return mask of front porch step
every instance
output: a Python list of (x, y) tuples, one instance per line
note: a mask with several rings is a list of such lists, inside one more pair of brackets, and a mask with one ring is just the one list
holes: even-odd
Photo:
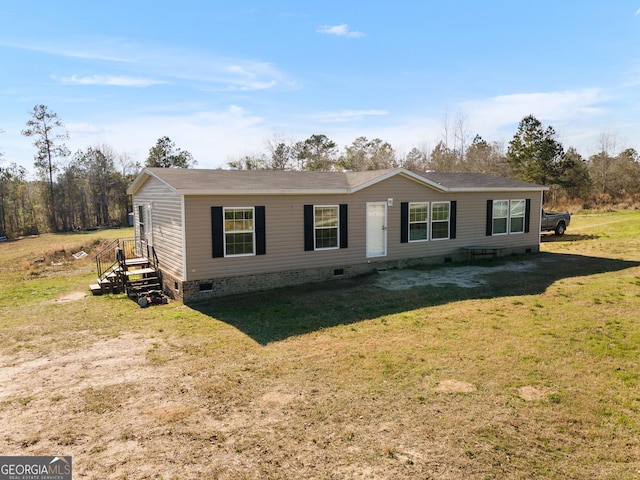
[(127, 282), (129, 286), (133, 286), (149, 284), (158, 284), (159, 282), (159, 278), (157, 277), (147, 277), (138, 279), (132, 280), (130, 280)]
[(131, 297), (137, 296), (139, 294), (148, 292), (152, 290), (161, 290), (161, 286), (159, 277), (147, 277), (138, 279), (134, 280), (127, 281), (127, 294)]
[[(158, 290), (162, 288), (161, 273), (158, 269), (158, 259), (152, 247), (136, 244), (135, 239), (129, 238), (127, 239), (116, 239), (96, 255), (96, 263), (99, 276), (97, 282), (89, 285), (92, 294), (99, 295), (106, 293), (124, 293), (134, 297), (153, 290)], [(147, 256), (140, 256), (133, 252), (146, 250)]]
[(156, 273), (156, 269), (150, 267), (146, 267), (146, 268), (127, 270), (127, 271), (123, 273), (128, 277), (139, 275), (147, 275)]
[(150, 263), (149, 259), (143, 258), (130, 258), (132, 259), (127, 259), (126, 258), (125, 263), (127, 267), (140, 266), (146, 267), (150, 265)]
[(122, 290), (122, 286), (120, 282), (117, 278), (114, 278), (113, 281), (110, 279), (105, 278), (101, 279), (97, 279), (98, 283), (90, 284), (90, 290), (93, 295), (100, 295), (106, 293), (120, 293)]

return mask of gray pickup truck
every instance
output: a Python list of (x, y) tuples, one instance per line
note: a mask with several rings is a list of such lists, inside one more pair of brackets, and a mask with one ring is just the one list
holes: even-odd
[(571, 217), (569, 212), (559, 213), (546, 213), (543, 208), (541, 219), (541, 231), (554, 231), (556, 235), (560, 236), (564, 235), (567, 227), (569, 226)]

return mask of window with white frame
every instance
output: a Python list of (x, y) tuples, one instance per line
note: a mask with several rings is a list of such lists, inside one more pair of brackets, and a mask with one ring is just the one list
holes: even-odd
[(450, 208), (450, 202), (433, 202), (431, 208), (431, 240), (447, 239), (449, 238)]
[(412, 242), (428, 240), (429, 203), (409, 203), (409, 241)]
[(523, 233), (525, 229), (525, 212), (526, 210), (525, 205), (525, 200), (524, 199), (520, 200), (511, 200), (510, 205), (510, 233)]
[(493, 226), (492, 231), (493, 235), (498, 235), (507, 234), (507, 230), (509, 213), (509, 200), (493, 200), (493, 213), (492, 224)]
[(517, 199), (513, 200), (494, 200), (492, 214), (492, 235), (498, 235), (520, 233), (524, 233), (526, 229), (526, 200), (522, 199)]
[(247, 208), (224, 208), (224, 228), (225, 250), (225, 256), (252, 255), (255, 253), (254, 216), (254, 210), (252, 206)]
[(338, 238), (339, 240), (339, 208), (336, 204), (331, 206), (314, 206), (314, 229), (315, 249), (331, 249), (339, 247)]

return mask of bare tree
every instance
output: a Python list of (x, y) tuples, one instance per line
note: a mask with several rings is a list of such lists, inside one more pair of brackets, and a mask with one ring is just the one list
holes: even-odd
[(127, 154), (123, 153), (118, 155), (116, 159), (116, 164), (119, 169), (119, 175), (116, 175), (116, 180), (114, 188), (116, 201), (118, 205), (120, 214), (120, 223), (124, 225), (128, 224), (128, 213), (132, 210), (131, 198), (127, 193), (127, 188), (133, 181), (142, 168), (140, 162), (135, 160)]
[[(438, 170), (454, 171), (458, 171), (466, 153), (466, 149), (469, 142), (470, 133), (468, 125), (468, 120), (466, 116), (462, 111), (458, 111), (452, 122), (448, 112), (446, 112), (442, 121), (443, 134), (441, 140), (431, 155), (435, 155), (434, 165)], [(445, 151), (446, 155), (442, 156)]]
[(616, 135), (608, 132), (604, 132), (599, 135), (597, 143), (598, 153), (589, 157), (590, 167), (590, 172), (593, 182), (597, 187), (600, 194), (610, 194), (610, 177), (615, 161), (615, 151), (617, 143), (617, 139)]
[(457, 156), (457, 161), (460, 162), (464, 159), (470, 135), (469, 130), (467, 116), (461, 111), (458, 112), (454, 121), (454, 145), (453, 149)]
[(266, 168), (274, 170), (290, 170), (293, 168), (295, 159), (295, 142), (286, 139), (281, 135), (276, 133), (270, 138), (265, 141), (268, 154), (268, 158), (266, 160)]

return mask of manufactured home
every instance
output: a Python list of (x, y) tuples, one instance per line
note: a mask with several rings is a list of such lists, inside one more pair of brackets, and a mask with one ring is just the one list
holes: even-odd
[(504, 178), (472, 173), (415, 173), (403, 168), (358, 172), (249, 171), (157, 168), (145, 168), (127, 190), (132, 196), (137, 251), (153, 251), (166, 293), (187, 303), (214, 297), (342, 277), (351, 277), (379, 269), (451, 262), (480, 254), (538, 253), (540, 244), (540, 215), (544, 186)]

